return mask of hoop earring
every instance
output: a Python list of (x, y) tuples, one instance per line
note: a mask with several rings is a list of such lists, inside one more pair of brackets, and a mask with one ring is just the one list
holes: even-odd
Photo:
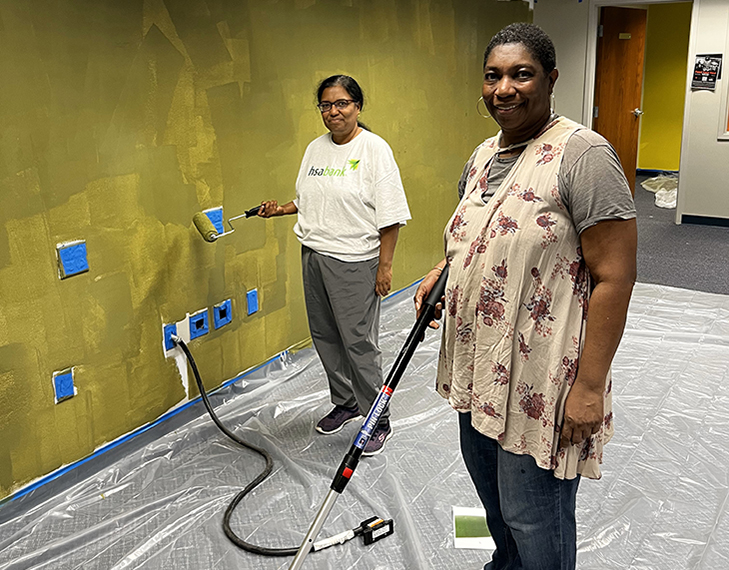
[(555, 96), (553, 91), (550, 95), (550, 115), (555, 113)]
[[(484, 101), (483, 97), (481, 97), (477, 100), (476, 107), (477, 113), (482, 117), (486, 119), (489, 119), (493, 117), (489, 114)], [(479, 108), (479, 103), (483, 103), (484, 109), (486, 109), (486, 114), (483, 114)]]

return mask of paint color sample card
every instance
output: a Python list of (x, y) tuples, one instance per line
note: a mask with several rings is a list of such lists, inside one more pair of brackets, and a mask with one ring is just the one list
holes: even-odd
[(474, 549), (495, 550), (495, 544), (492, 538), (486, 522), (486, 514), (484, 508), (474, 508), (453, 506), (453, 516), (454, 544), (455, 548), (464, 549)]

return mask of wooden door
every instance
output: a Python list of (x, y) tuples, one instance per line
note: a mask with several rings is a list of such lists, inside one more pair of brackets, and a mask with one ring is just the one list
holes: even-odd
[(601, 37), (598, 37), (596, 74), (595, 101), (596, 110), (593, 114), (593, 129), (604, 136), (615, 148), (622, 164), (632, 192), (634, 193), (640, 120), (645, 46), (647, 11), (642, 9), (610, 7), (604, 7), (601, 11)]

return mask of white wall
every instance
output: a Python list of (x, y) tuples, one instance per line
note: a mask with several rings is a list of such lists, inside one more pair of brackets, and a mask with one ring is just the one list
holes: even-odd
[(533, 18), (533, 22), (544, 30), (554, 42), (557, 55), (557, 67), (560, 74), (555, 87), (555, 109), (558, 113), (578, 122), (583, 121), (584, 86), (587, 40), (588, 3), (575, 0), (546, 0), (535, 4)]
[(723, 53), (722, 79), (718, 81), (716, 91), (687, 91), (679, 182), (678, 221), (682, 215), (704, 216), (729, 219), (729, 140), (717, 141), (720, 127), (726, 128), (726, 103), (729, 96), (729, 81), (727, 81), (729, 48), (729, 2), (725, 0), (695, 0), (689, 49), (689, 73), (693, 70), (696, 53)]
[[(729, 140), (717, 140), (720, 123), (726, 124), (729, 93), (729, 2), (725, 0), (694, 0), (691, 36), (689, 48), (689, 74), (693, 69), (695, 53), (724, 53), (722, 77), (715, 92), (687, 92), (680, 169), (677, 221), (681, 221), (681, 215), (690, 215), (729, 219)], [(556, 111), (582, 123), (587, 98), (585, 94), (585, 80), (588, 63), (594, 67), (594, 52), (588, 55), (590, 19), (599, 4), (627, 5), (646, 1), (592, 0), (588, 3), (575, 0), (549, 0), (535, 4), (533, 21), (547, 32), (555, 43), (560, 78), (555, 89)]]

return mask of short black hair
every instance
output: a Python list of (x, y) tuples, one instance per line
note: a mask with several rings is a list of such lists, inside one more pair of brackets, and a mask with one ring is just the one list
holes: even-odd
[(484, 68), (493, 49), (504, 44), (522, 44), (533, 57), (540, 62), (544, 70), (548, 75), (556, 66), (556, 55), (554, 45), (550, 37), (537, 25), (519, 22), (511, 24), (505, 27), (492, 37), (484, 53)]
[(317, 89), (317, 100), (320, 104), (324, 90), (331, 87), (340, 86), (346, 90), (353, 101), (358, 104), (361, 111), (364, 106), (364, 95), (361, 88), (355, 79), (346, 75), (333, 75), (321, 81)]

